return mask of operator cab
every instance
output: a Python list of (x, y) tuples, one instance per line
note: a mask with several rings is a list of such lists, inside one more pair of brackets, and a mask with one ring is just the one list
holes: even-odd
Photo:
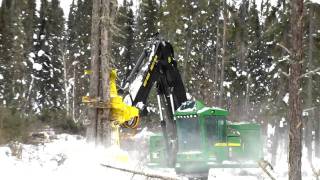
[(176, 158), (176, 167), (177, 172), (190, 173), (200, 172), (207, 173), (209, 168), (224, 167), (241, 167), (243, 161), (253, 161), (245, 166), (249, 167), (256, 167), (255, 162), (261, 158), (260, 143), (260, 125), (253, 123), (231, 123), (227, 121), (228, 110), (216, 107), (207, 107), (199, 101), (186, 101), (177, 110), (174, 115), (177, 129), (178, 150)]
[(225, 110), (220, 108), (212, 107), (207, 107), (199, 101), (186, 101), (179, 107), (175, 114), (175, 118), (177, 127), (178, 138), (179, 152), (182, 153), (186, 151), (201, 151), (216, 143), (220, 143), (224, 141), (226, 136), (226, 115), (229, 113)]
[[(228, 111), (217, 107), (207, 107), (199, 101), (186, 101), (178, 108), (174, 114), (174, 118), (176, 126), (177, 132), (178, 149), (176, 155), (175, 168), (178, 173), (207, 173), (209, 168), (218, 168), (253, 167), (257, 167), (256, 162), (262, 157), (260, 133), (260, 125), (253, 123), (232, 123), (227, 120)], [(165, 165), (166, 153), (164, 147), (164, 142), (162, 134), (150, 137), (150, 161), (152, 165), (159, 166)], [(244, 165), (243, 162), (250, 162)]]

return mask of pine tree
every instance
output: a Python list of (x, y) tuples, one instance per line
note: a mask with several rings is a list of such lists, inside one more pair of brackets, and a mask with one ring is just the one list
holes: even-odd
[(62, 82), (63, 76), (62, 49), (62, 44), (64, 27), (63, 10), (60, 8), (58, 0), (52, 0), (50, 3), (46, 0), (42, 0), (41, 3), (40, 13), (39, 32), (37, 40), (36, 51), (36, 60), (34, 66), (34, 72), (36, 80), (35, 84), (37, 88), (39, 88), (36, 96), (36, 100), (40, 109), (45, 109), (49, 108), (62, 109), (64, 101), (63, 96), (63, 80)]
[(2, 3), (0, 9), (0, 55), (1, 53), (0, 60), (0, 85), (0, 103), (1, 105), (5, 104), (5, 100), (4, 98), (6, 94), (7, 80), (5, 79), (7, 72), (5, 64), (6, 64), (7, 45), (8, 25), (8, 17), (9, 17), (7, 8), (7, 1), (2, 1)]
[(204, 99), (205, 103), (209, 104), (213, 104), (213, 98), (204, 98), (208, 96), (213, 96), (214, 88), (212, 84), (214, 77), (213, 76), (214, 63), (216, 55), (215, 43), (216, 39), (216, 29), (218, 21), (219, 13), (218, 14), (219, 3), (215, 1), (208, 1), (204, 0), (200, 1), (186, 1), (182, 0), (180, 1), (166, 1), (162, 9), (163, 13), (160, 20), (161, 28), (164, 36), (173, 44), (175, 51), (175, 58), (178, 60), (182, 75), (187, 91), (191, 92), (198, 99)]
[[(118, 79), (122, 80), (126, 78), (129, 74), (129, 72), (132, 67), (134, 60), (135, 60), (133, 56), (134, 48), (133, 50), (134, 44), (134, 17), (133, 12), (131, 7), (132, 5), (132, 0), (129, 4), (126, 0), (124, 0), (123, 4), (124, 5), (119, 7), (115, 21), (117, 28), (117, 32), (113, 37), (113, 56), (116, 68), (119, 70), (118, 75)], [(121, 71), (124, 70), (126, 71)]]
[(91, 24), (92, 2), (88, 0), (78, 0), (76, 5), (73, 0), (70, 9), (68, 21), (68, 30), (67, 47), (68, 51), (67, 56), (67, 78), (69, 81), (70, 92), (69, 92), (72, 98), (72, 116), (74, 121), (84, 120), (83, 116), (86, 114), (85, 107), (81, 101), (81, 97), (87, 95), (89, 82), (88, 81), (88, 77), (84, 76), (84, 71), (89, 69), (90, 55), (90, 37), (91, 33), (90, 30)]
[(261, 26), (259, 20), (259, 16), (255, 2), (254, 0), (250, 7), (248, 14), (249, 18), (248, 19), (248, 26), (249, 24), (248, 31), (248, 57), (247, 59), (248, 63), (248, 67), (247, 86), (246, 93), (248, 98), (246, 102), (247, 104), (247, 111), (250, 116), (250, 119), (258, 119), (262, 116), (261, 111), (262, 113), (264, 107), (264, 103), (267, 101), (269, 89), (271, 83), (271, 79), (268, 71), (270, 67), (271, 63), (267, 56), (267, 44), (262, 37)]
[[(76, 75), (72, 72), (75, 72), (74, 69), (73, 65), (75, 65), (74, 61), (74, 55), (76, 52), (78, 47), (77, 46), (77, 30), (76, 15), (77, 7), (74, 0), (73, 0), (70, 6), (69, 15), (68, 13), (67, 30), (67, 36), (65, 40), (66, 44), (66, 56), (64, 60), (64, 74), (66, 102), (66, 110), (68, 115), (70, 115), (70, 112), (74, 109), (71, 105), (71, 103), (73, 99), (73, 88), (75, 84), (74, 75)], [(72, 105), (74, 104), (76, 103), (72, 103)]]
[(35, 48), (34, 47), (34, 43), (35, 39), (34, 38), (36, 34), (36, 28), (38, 20), (38, 18), (36, 15), (36, 4), (35, 0), (30, 0), (28, 1), (27, 1), (25, 13), (25, 18), (23, 22), (25, 28), (26, 40), (23, 46), (27, 49), (26, 50), (24, 57), (25, 57), (27, 66), (25, 70), (26, 82), (27, 82), (24, 91), (25, 95), (24, 96), (25, 100), (24, 107), (24, 112), (30, 112), (32, 108), (32, 95), (34, 84), (34, 78), (32, 74), (33, 70), (33, 66), (34, 58), (33, 60)]
[(0, 89), (2, 103), (8, 106), (12, 106), (17, 108), (21, 108), (25, 105), (27, 96), (26, 89), (27, 91), (27, 86), (30, 82), (28, 74), (30, 67), (27, 61), (28, 56), (32, 49), (32, 45), (33, 21), (35, 13), (35, 2), (30, 0), (31, 1), (3, 1), (1, 8), (1, 23), (2, 25), (0, 31), (1, 36), (0, 39), (0, 47), (1, 55), (0, 59), (1, 69), (1, 73), (3, 77)]
[(136, 31), (135, 32), (134, 38), (135, 44), (134, 48), (135, 48), (134, 56), (137, 57), (140, 55), (141, 51), (145, 45), (146, 42), (158, 31), (157, 26), (157, 24), (159, 16), (157, 12), (158, 10), (158, 5), (156, 1), (157, 0), (142, 0), (139, 7), (137, 19), (137, 23), (135, 27)]

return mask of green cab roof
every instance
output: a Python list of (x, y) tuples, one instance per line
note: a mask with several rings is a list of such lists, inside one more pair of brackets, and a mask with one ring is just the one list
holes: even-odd
[(228, 115), (228, 111), (224, 109), (217, 107), (207, 107), (201, 102), (197, 100), (195, 101), (187, 101), (183, 103), (182, 104), (177, 110), (174, 115), (176, 116), (193, 115), (209, 116), (212, 115), (224, 116)]

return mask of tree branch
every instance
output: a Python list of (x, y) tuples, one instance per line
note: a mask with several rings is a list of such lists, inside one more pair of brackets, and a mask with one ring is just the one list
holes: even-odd
[(105, 164), (101, 164), (101, 166), (109, 168), (118, 170), (130, 173), (144, 176), (152, 178), (156, 178), (164, 180), (178, 180), (180, 179), (176, 177), (162, 176), (164, 175), (153, 174), (145, 172), (132, 170), (118, 167), (113, 166)]
[(276, 45), (282, 48), (290, 55), (292, 55), (292, 53), (288, 48), (283, 45), (279, 43), (276, 44)]
[(319, 67), (315, 69), (306, 73), (301, 75), (300, 78), (308, 77), (309, 75), (313, 75), (318, 72), (320, 72), (320, 67)]

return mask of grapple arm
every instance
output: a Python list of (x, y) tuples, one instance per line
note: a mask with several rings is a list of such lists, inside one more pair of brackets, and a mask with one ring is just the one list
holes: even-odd
[[(168, 165), (174, 165), (175, 156), (177, 149), (176, 136), (176, 127), (174, 119), (174, 112), (183, 102), (187, 101), (185, 88), (182, 81), (174, 56), (173, 48), (170, 43), (157, 39), (149, 47), (145, 48), (136, 65), (126, 81), (126, 85), (124, 89), (128, 94), (125, 99), (126, 102), (131, 102), (131, 105), (138, 107), (141, 112), (145, 112), (146, 106), (150, 91), (154, 84), (156, 84), (157, 90), (157, 97), (159, 106), (160, 122), (168, 156)], [(166, 113), (166, 116), (162, 115), (163, 107)], [(127, 121), (124, 125), (130, 126)], [(145, 114), (141, 113), (139, 114), (143, 115)]]

